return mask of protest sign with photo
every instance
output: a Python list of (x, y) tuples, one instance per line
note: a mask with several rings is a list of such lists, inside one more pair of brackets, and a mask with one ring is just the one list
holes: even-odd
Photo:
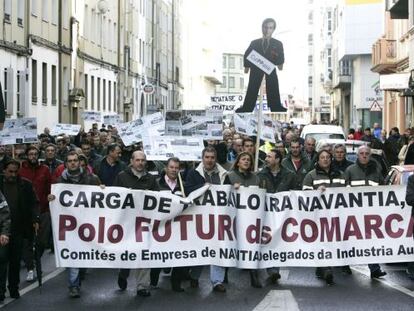
[(37, 134), (37, 118), (19, 118), (17, 119), (9, 119), (5, 120), (3, 129), (0, 133), (0, 144), (5, 145), (15, 144), (30, 143), (34, 143), (38, 141)]
[(123, 142), (125, 146), (129, 146), (138, 143), (142, 141), (144, 137), (151, 136), (159, 136), (164, 134), (165, 121), (161, 113), (157, 111), (157, 113), (145, 116), (126, 123), (118, 124), (117, 129), (118, 129), (118, 133)]
[(165, 129), (165, 135), (174, 136), (200, 137), (206, 140), (219, 140), (223, 138), (222, 131), (223, 111), (219, 110), (170, 110), (166, 112)]
[(199, 137), (159, 136), (145, 136), (143, 142), (144, 146), (144, 151), (147, 157), (147, 160), (156, 161), (166, 161), (172, 157), (178, 157), (182, 161), (200, 161), (201, 157), (202, 151), (204, 147), (203, 139)]
[(66, 124), (58, 123), (60, 124), (56, 124), (51, 130), (51, 135), (55, 136), (60, 135), (76, 136), (79, 132), (81, 128), (81, 125), (77, 124)]
[(386, 186), (351, 188), (328, 188), (325, 192), (315, 191), (293, 191), (267, 195), (264, 189), (252, 187), (235, 190), (229, 185), (212, 185), (199, 197), (183, 199), (170, 193), (134, 190), (124, 188), (61, 184), (54, 184), (51, 192), (57, 198), (50, 203), (57, 267), (80, 267), (133, 268), (212, 265), (250, 269), (290, 266), (315, 267), (376, 263), (407, 262), (412, 261), (414, 220), (411, 216), (411, 208), (405, 205), (405, 186)]
[[(234, 124), (236, 132), (246, 135), (251, 136), (257, 136), (257, 115), (249, 113), (241, 113), (239, 114), (234, 114)], [(275, 143), (275, 135), (279, 130), (278, 122), (271, 119), (263, 114), (262, 121), (262, 125), (261, 140), (267, 141)]]
[(107, 115), (103, 115), (103, 123), (107, 125), (111, 125), (116, 126), (121, 123), (122, 123), (123, 119), (121, 115), (115, 114), (109, 114)]
[(83, 111), (81, 116), (84, 121), (102, 122), (102, 116), (101, 112), (93, 111)]

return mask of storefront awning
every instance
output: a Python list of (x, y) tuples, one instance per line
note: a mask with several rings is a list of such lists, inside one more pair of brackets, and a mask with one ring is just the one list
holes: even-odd
[(394, 74), (380, 75), (380, 89), (383, 90), (393, 90), (398, 91), (409, 88), (410, 77), (410, 73), (396, 73)]

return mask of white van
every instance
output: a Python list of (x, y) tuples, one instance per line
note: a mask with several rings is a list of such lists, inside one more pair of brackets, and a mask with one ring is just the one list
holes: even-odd
[(335, 143), (345, 143), (346, 138), (342, 127), (333, 125), (314, 125), (306, 125), (303, 129), (300, 136), (301, 138), (305, 139), (308, 137), (313, 137), (316, 141), (325, 140), (328, 144), (330, 140), (335, 140), (334, 144)]

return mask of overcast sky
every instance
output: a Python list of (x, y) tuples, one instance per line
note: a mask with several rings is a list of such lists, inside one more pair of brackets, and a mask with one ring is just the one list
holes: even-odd
[(277, 23), (277, 28), (273, 36), (283, 42), (285, 53), (285, 63), (283, 72), (279, 72), (279, 78), (281, 93), (285, 93), (294, 94), (296, 98), (307, 100), (307, 78), (308, 74), (307, 59), (308, 52), (307, 43), (307, 35), (308, 31), (307, 24), (307, 0), (210, 0), (211, 4), (217, 8), (216, 12), (211, 21), (219, 25), (220, 33), (223, 43), (223, 52), (237, 52), (243, 54), (252, 40), (261, 37), (261, 24), (264, 19), (268, 17), (274, 18)]

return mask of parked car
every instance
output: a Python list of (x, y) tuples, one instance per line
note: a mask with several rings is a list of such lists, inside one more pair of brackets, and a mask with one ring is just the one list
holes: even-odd
[(390, 167), (390, 169), (385, 179), (385, 184), (388, 185), (406, 185), (409, 177), (411, 175), (414, 173), (414, 165), (395, 165)]

